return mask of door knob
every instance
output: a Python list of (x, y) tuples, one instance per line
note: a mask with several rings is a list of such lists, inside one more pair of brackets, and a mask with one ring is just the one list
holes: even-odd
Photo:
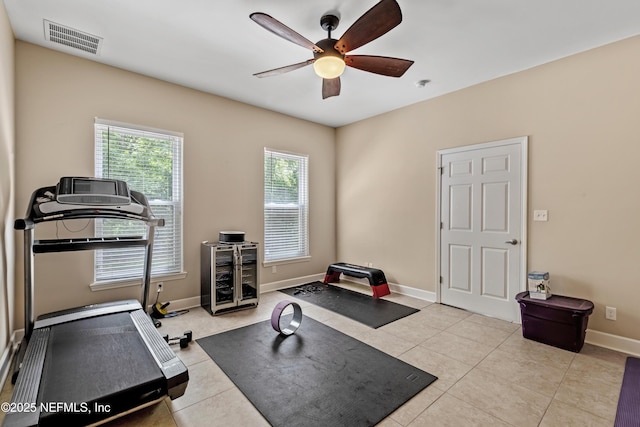
[(518, 244), (518, 240), (516, 239), (513, 239), (505, 241), (505, 243), (513, 245), (517, 245)]

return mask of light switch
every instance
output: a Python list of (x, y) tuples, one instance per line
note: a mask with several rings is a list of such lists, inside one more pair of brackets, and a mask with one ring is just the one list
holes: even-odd
[(548, 221), (548, 210), (534, 210), (534, 216), (533, 220), (536, 221)]

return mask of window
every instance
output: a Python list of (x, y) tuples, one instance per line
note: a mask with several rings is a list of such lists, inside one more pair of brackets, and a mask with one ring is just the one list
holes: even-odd
[(264, 165), (264, 262), (298, 259), (309, 256), (308, 231), (308, 156), (272, 151), (265, 148)]
[[(145, 194), (155, 216), (165, 220), (165, 226), (156, 228), (153, 251), (152, 276), (164, 276), (182, 273), (183, 266), (182, 245), (182, 134), (96, 119), (95, 126), (95, 177), (119, 179), (128, 182), (129, 188)], [(124, 281), (141, 278), (143, 273), (144, 259), (144, 250), (141, 246), (129, 248), (105, 249), (95, 250), (94, 282)], [(95, 221), (96, 236), (147, 235), (147, 226), (142, 221), (111, 219), (99, 219)]]

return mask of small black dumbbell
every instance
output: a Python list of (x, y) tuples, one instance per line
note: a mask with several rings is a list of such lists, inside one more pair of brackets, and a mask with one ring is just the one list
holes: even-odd
[(178, 337), (172, 337), (170, 338), (166, 333), (163, 337), (163, 338), (169, 345), (179, 343), (181, 349), (182, 348), (187, 348), (189, 344), (192, 340), (192, 330), (188, 330), (184, 332), (182, 336)]

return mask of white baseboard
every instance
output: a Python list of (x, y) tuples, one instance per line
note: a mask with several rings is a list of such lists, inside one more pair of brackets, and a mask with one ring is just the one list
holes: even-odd
[(610, 334), (593, 330), (587, 329), (586, 334), (585, 342), (594, 345), (621, 352), (630, 354), (636, 356), (640, 356), (640, 341), (628, 338)]
[[(261, 284), (260, 289), (261, 294), (278, 290), (315, 281), (320, 281), (324, 279), (324, 273), (320, 273), (318, 274), (279, 281)], [(201, 303), (200, 296), (195, 297), (191, 297), (178, 300), (174, 300), (170, 301), (169, 311), (189, 309), (199, 307)], [(152, 304), (147, 307), (150, 311), (153, 304)]]
[(389, 283), (390, 292), (394, 292), (399, 294), (408, 296), (430, 302), (436, 302), (436, 292), (427, 291), (393, 283)]
[[(389, 282), (388, 284), (390, 292), (408, 296), (423, 300), (429, 302), (436, 302), (436, 293), (415, 288), (399, 284)], [(340, 280), (344, 282), (354, 283), (362, 286), (362, 291), (372, 296), (372, 293), (369, 281), (365, 278), (343, 277)], [(322, 281), (324, 277), (324, 273), (318, 276), (317, 280)]]
[[(194, 308), (200, 306), (201, 301), (200, 296), (196, 297), (191, 297), (178, 300), (171, 300), (170, 304), (167, 308), (167, 311), (171, 312), (172, 311), (176, 311)], [(148, 313), (150, 313), (154, 304), (152, 304), (147, 307)]]
[(13, 351), (17, 351), (18, 347), (22, 341), (24, 337), (24, 329), (20, 329), (13, 332), (12, 339)]
[[(588, 329), (585, 341), (590, 344), (640, 357), (640, 341), (624, 337)], [(325, 272), (312, 275), (261, 284), (260, 293), (266, 293), (294, 286), (323, 280)], [(11, 364), (11, 359), (17, 344), (21, 341), (25, 331), (21, 329), (13, 332), (11, 343), (0, 357), (0, 376), (3, 384)], [(413, 297), (429, 302), (436, 302), (436, 293), (394, 283), (389, 283), (390, 292)], [(200, 296), (171, 301), (170, 311), (195, 308), (200, 306)], [(349, 281), (368, 286), (366, 279), (354, 279)]]
[(4, 384), (7, 378), (10, 369), (13, 352), (13, 342), (9, 342), (2, 355), (0, 358), (0, 384)]
[(12, 361), (13, 356), (17, 350), (18, 344), (21, 342), (24, 335), (24, 329), (20, 329), (13, 332), (11, 339), (0, 358), (0, 385), (4, 384), (10, 372)]
[(287, 288), (298, 285), (302, 285), (308, 283), (316, 281), (321, 281), (324, 279), (325, 273), (319, 273), (317, 274), (290, 279), (275, 282), (265, 283), (260, 285), (260, 293), (265, 293)]

